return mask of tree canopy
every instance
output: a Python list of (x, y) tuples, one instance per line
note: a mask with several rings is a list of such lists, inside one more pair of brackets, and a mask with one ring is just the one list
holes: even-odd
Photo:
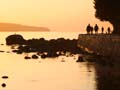
[(119, 31), (120, 27), (120, 0), (94, 0), (94, 4), (95, 6), (94, 7), (96, 10), (95, 16), (102, 21), (108, 21), (112, 24), (114, 29), (113, 33), (118, 34), (120, 34), (120, 29)]

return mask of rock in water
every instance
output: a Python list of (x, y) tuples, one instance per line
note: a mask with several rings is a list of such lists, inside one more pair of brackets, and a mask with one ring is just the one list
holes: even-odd
[(83, 57), (81, 56), (79, 56), (77, 61), (75, 62), (84, 62)]
[(3, 79), (8, 79), (8, 76), (2, 76)]
[(24, 59), (31, 59), (31, 57), (27, 56), (25, 56)]
[(33, 60), (34, 59), (38, 59), (38, 56), (34, 54), (35, 55), (32, 55)]
[(1, 86), (3, 87), (6, 87), (6, 84), (4, 83), (3, 82)]
[(25, 42), (25, 40), (21, 35), (17, 34), (13, 34), (15, 35), (11, 35), (6, 38), (6, 43), (7, 45), (18, 44), (24, 44)]
[(42, 53), (41, 58), (46, 58), (46, 56), (47, 55), (43, 54)]

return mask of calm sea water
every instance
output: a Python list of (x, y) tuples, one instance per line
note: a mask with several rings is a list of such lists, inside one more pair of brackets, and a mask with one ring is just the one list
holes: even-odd
[[(75, 55), (74, 57), (68, 57), (62, 56), (55, 58), (50, 58), (42, 59), (40, 58), (36, 60), (25, 60), (24, 57), (27, 54), (18, 55), (14, 53), (12, 53), (10, 47), (9, 47), (5, 45), (0, 45), (0, 49), (5, 51), (4, 53), (0, 53), (0, 77), (3, 77), (1, 76), (6, 75), (10, 77), (8, 79), (4, 79), (0, 78), (0, 84), (5, 83), (8, 85), (4, 88), (3, 89), (0, 85), (0, 90), (43, 90), (96, 90), (95, 70), (93, 65), (86, 62), (80, 63), (76, 63), (77, 57), (79, 56)], [(73, 39), (73, 38), (77, 39), (79, 33), (58, 33), (54, 32), (50, 33), (42, 32), (17, 32), (17, 34), (22, 34), (25, 39), (38, 38), (44, 37), (46, 39), (52, 39), (64, 37), (65, 38)], [(9, 36), (7, 35), (15, 34), (15, 32), (1, 32), (0, 35), (0, 44), (2, 43), (5, 44), (5, 37)], [(61, 61), (64, 57), (65, 62), (61, 62)], [(5, 53), (8, 51), (10, 51), (10, 53)]]

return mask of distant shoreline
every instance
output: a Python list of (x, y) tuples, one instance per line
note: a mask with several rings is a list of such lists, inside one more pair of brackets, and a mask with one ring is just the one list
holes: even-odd
[(22, 31), (4, 31), (0, 30), (0, 32), (52, 32), (50, 31), (41, 31), (35, 30), (33, 31), (34, 30), (24, 31), (20, 30)]
[(48, 32), (51, 30), (49, 28), (45, 27), (31, 26), (19, 24), (9, 23), (0, 23), (0, 32), (15, 32), (13, 31), (18, 32), (24, 31), (23, 32), (25, 31), (26, 32), (32, 31), (39, 32)]

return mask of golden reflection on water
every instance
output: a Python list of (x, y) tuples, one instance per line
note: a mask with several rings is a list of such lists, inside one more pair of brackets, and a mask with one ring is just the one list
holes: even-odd
[[(3, 75), (7, 75), (10, 77), (6, 80), (4, 80), (1, 78), (0, 83), (4, 83), (3, 82), (7, 84), (6, 90), (28, 90), (86, 90), (90, 89), (91, 90), (95, 90), (95, 75), (93, 67), (90, 73), (86, 67), (86, 63), (76, 63), (73, 57), (65, 57), (65, 62), (61, 62), (62, 57), (48, 59), (30, 60), (24, 60), (23, 57), (24, 59), (23, 55), (11, 54), (6, 54), (0, 53), (1, 60), (0, 61), (0, 76), (2, 77)], [(0, 87), (1, 90), (3, 88), (1, 87)]]
[[(4, 79), (0, 78), (0, 84), (4, 83), (8, 84), (6, 88), (3, 89), (7, 90), (96, 90), (95, 73), (94, 67), (91, 66), (93, 65), (88, 65), (86, 62), (82, 63), (76, 63), (77, 57), (77, 55), (75, 56), (76, 58), (75, 60), (74, 57), (69, 57), (61, 56), (57, 58), (50, 58), (42, 59), (40, 58), (36, 60), (32, 59), (28, 60), (24, 60), (24, 54), (20, 55), (10, 52), (11, 53), (6, 53), (6, 51), (10, 51), (10, 47), (6, 47), (5, 45), (1, 46), (0, 45), (0, 49), (1, 49), (5, 51), (4, 53), (0, 53), (0, 77), (2, 77), (4, 75), (10, 76), (9, 77), (8, 79)], [(61, 61), (64, 57), (65, 62), (61, 62)], [(0, 90), (1, 90), (4, 88), (0, 87)], [(29, 34), (26, 35), (30, 36), (29, 35)], [(6, 33), (5, 35), (7, 36)], [(2, 41), (1, 39), (1, 41), (0, 44)], [(39, 35), (41, 35), (40, 33)]]

